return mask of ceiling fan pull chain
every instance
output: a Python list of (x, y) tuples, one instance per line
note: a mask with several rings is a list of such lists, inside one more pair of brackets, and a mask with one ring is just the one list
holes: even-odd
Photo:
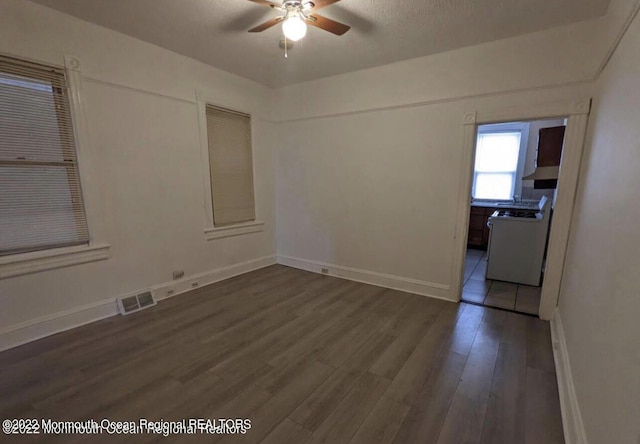
[(286, 58), (288, 58), (287, 40), (286, 36), (285, 35), (284, 41), (285, 57)]

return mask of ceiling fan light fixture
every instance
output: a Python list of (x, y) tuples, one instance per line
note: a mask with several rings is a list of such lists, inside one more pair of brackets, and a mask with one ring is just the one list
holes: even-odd
[(290, 13), (287, 17), (282, 25), (283, 32), (285, 36), (289, 40), (295, 42), (305, 37), (307, 30), (307, 25), (298, 13)]
[(337, 36), (341, 36), (349, 30), (350, 26), (332, 20), (317, 13), (318, 10), (336, 3), (341, 0), (317, 0), (313, 1), (305, 0), (280, 0), (280, 4), (267, 0), (248, 0), (250, 1), (270, 8), (278, 11), (284, 14), (273, 18), (250, 29), (249, 32), (254, 33), (261, 32), (277, 25), (282, 24), (283, 33), (287, 41), (297, 41), (305, 37), (307, 30), (307, 25), (327, 31)]

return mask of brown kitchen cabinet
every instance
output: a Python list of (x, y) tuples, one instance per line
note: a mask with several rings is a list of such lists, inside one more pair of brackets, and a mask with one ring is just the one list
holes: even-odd
[[(536, 159), (536, 168), (560, 166), (564, 140), (565, 130), (565, 126), (555, 127), (543, 128), (539, 130), (538, 145)], [(534, 180), (534, 189), (555, 189), (557, 186), (557, 179), (547, 179), (543, 180)]]
[(487, 225), (488, 219), (496, 209), (495, 207), (483, 207), (471, 206), (468, 236), (468, 242), (467, 246), (470, 248), (483, 249), (487, 249), (489, 241), (489, 229)]
[(560, 166), (561, 161), (562, 151), (564, 140), (565, 130), (565, 126), (543, 128), (539, 130), (539, 137), (537, 153), (536, 167)]

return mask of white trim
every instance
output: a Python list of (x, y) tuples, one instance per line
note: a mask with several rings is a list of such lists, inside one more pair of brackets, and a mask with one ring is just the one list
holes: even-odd
[(209, 228), (205, 229), (205, 235), (207, 240), (212, 240), (221, 238), (234, 236), (251, 233), (260, 232), (264, 231), (264, 222), (260, 221), (254, 221), (246, 223), (238, 224), (228, 226)]
[(551, 334), (553, 347), (553, 351), (560, 402), (565, 442), (567, 444), (588, 444), (585, 430), (576, 394), (567, 348), (566, 339), (559, 311), (555, 310), (554, 316), (551, 322)]
[(478, 128), (478, 134), (493, 133), (497, 133), (520, 132), (529, 131), (529, 122), (510, 122), (508, 123), (501, 123), (485, 124), (481, 124), (482, 128)]
[(117, 314), (118, 310), (115, 298), (105, 300), (52, 314), (34, 319), (0, 330), (0, 351), (6, 350), (33, 341), (64, 331), (106, 318)]
[(471, 200), (471, 195), (469, 191), (471, 189), (474, 171), (474, 161), (475, 147), (477, 136), (476, 113), (466, 113), (464, 117), (463, 149), (461, 162), (462, 166), (459, 187), (459, 195), (458, 200), (459, 204), (456, 209), (453, 241), (454, 245), (451, 276), (451, 296), (456, 302), (460, 301), (462, 293), (462, 285), (464, 278), (464, 267), (468, 234), (468, 228)]
[(98, 181), (97, 163), (93, 158), (93, 145), (90, 141), (86, 116), (86, 108), (84, 100), (83, 81), (81, 69), (81, 62), (78, 58), (65, 53), (64, 60), (69, 91), (69, 97), (73, 130), (75, 139), (75, 145), (82, 195), (91, 243), (106, 243), (106, 229), (104, 225), (102, 190)]
[(158, 301), (184, 293), (195, 288), (221, 281), (236, 276), (262, 268), (276, 264), (275, 256), (270, 255), (258, 258), (232, 265), (215, 269), (214, 270), (189, 276), (179, 280), (169, 282), (154, 286), (151, 289), (154, 298)]
[(584, 98), (579, 100), (550, 102), (544, 103), (501, 111), (481, 112), (477, 112), (476, 117), (476, 124), (481, 125), (508, 122), (515, 122), (557, 118), (565, 118), (572, 115), (588, 115), (590, 111), (591, 98)]
[(540, 317), (546, 320), (550, 320), (558, 303), (571, 225), (577, 192), (578, 182), (587, 128), (588, 114), (571, 115), (568, 119), (558, 181), (557, 194), (550, 231), (546, 262), (545, 275), (542, 289), (540, 307)]
[[(487, 98), (495, 97), (539, 91), (564, 88), (592, 84), (597, 78), (589, 78), (583, 80), (562, 82), (537, 86), (526, 87), (488, 92), (454, 96), (438, 99), (431, 99), (394, 105), (373, 107), (349, 111), (328, 113), (303, 117), (287, 118), (280, 118), (275, 120), (275, 123), (289, 123), (307, 121), (317, 119), (323, 119), (373, 113), (384, 111), (388, 111), (428, 106)], [(473, 119), (472, 114), (468, 118)]]
[(570, 101), (545, 103), (497, 112), (469, 112), (464, 115), (463, 122), (464, 133), (462, 163), (460, 184), (454, 232), (451, 277), (452, 287), (451, 296), (459, 300), (461, 296), (470, 208), (470, 193), (473, 170), (473, 157), (475, 150), (477, 127), (484, 124), (514, 121), (525, 121), (568, 116), (566, 133), (558, 184), (558, 196), (551, 230), (545, 275), (542, 291), (539, 315), (542, 319), (550, 320), (557, 304), (573, 213), (573, 205), (577, 191), (577, 185), (585, 139), (588, 115), (590, 111), (591, 99), (585, 98), (577, 101)]
[(65, 267), (85, 263), (108, 259), (110, 245), (106, 244), (99, 244), (97, 245), (85, 245), (51, 249), (33, 252), (4, 256), (0, 257), (0, 279), (12, 277)]
[[(0, 351), (8, 349), (48, 336), (118, 314), (117, 298), (116, 297), (59, 312), (27, 321), (16, 325), (0, 329)], [(191, 276), (177, 281), (173, 281), (155, 286), (150, 289), (157, 301), (206, 285), (272, 265), (276, 263), (274, 256), (266, 256)], [(137, 294), (145, 290), (141, 290), (130, 294)]]
[[(191, 105), (197, 105), (197, 99), (185, 98), (174, 95), (169, 95), (162, 92), (145, 89), (137, 86), (131, 86), (124, 84), (98, 78), (83, 74), (82, 78), (84, 82), (91, 83), (107, 87), (120, 89), (138, 94), (144, 94), (164, 99), (171, 100)], [(270, 119), (265, 115), (254, 113), (250, 115), (254, 120), (272, 123), (279, 123), (274, 120)], [(23, 57), (19, 56), (13, 56), (27, 60)], [(37, 63), (43, 63), (42, 61)], [(49, 65), (54, 65), (49, 63)]]
[(136, 86), (131, 86), (111, 81), (89, 76), (83, 76), (83, 79), (88, 82), (108, 87), (120, 89), (133, 92), (140, 94), (144, 94), (165, 99), (176, 101), (188, 104), (195, 105), (196, 101), (195, 100), (166, 94), (162, 92), (144, 89)]
[[(277, 255), (277, 262), (280, 264), (312, 272), (323, 274), (382, 287), (393, 289), (424, 296), (455, 302), (450, 296), (450, 290), (449, 285), (429, 282), (383, 273), (326, 263), (318, 261), (287, 256)], [(322, 273), (322, 269), (327, 269), (326, 273)]]
[(196, 104), (198, 117), (199, 139), (200, 144), (201, 172), (203, 191), (204, 227), (211, 227), (214, 225), (213, 214), (212, 193), (211, 188), (211, 179), (209, 155), (206, 115), (206, 107), (207, 101), (204, 96), (200, 91), (196, 91)]
[(605, 69), (616, 51), (620, 43), (633, 22), (635, 18), (640, 12), (640, 0), (636, 0), (629, 14), (611, 46), (608, 50), (603, 60), (599, 66), (594, 76), (594, 82), (598, 80), (602, 73)]
[[(484, 134), (516, 132), (520, 134), (520, 140), (518, 154), (518, 160), (516, 168), (512, 175), (514, 183), (511, 192), (511, 198), (515, 198), (516, 195), (521, 197), (522, 193), (522, 177), (524, 174), (524, 165), (525, 165), (530, 126), (529, 122), (512, 122), (514, 123), (494, 124), (483, 125), (478, 127), (477, 136)], [(472, 197), (475, 193), (475, 186), (478, 174), (475, 170), (475, 161), (474, 164), (474, 177), (472, 183)]]

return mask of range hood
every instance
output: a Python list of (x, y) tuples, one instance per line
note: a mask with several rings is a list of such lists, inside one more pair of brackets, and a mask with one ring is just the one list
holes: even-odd
[(562, 151), (564, 143), (565, 126), (557, 126), (551, 127), (540, 128), (538, 138), (538, 146), (536, 156), (536, 170), (531, 174), (524, 176), (522, 180), (534, 180), (534, 189), (556, 189), (561, 161)]
[(533, 173), (526, 176), (522, 177), (522, 180), (549, 180), (558, 179), (559, 171), (559, 166), (547, 166), (543, 167), (537, 167)]

